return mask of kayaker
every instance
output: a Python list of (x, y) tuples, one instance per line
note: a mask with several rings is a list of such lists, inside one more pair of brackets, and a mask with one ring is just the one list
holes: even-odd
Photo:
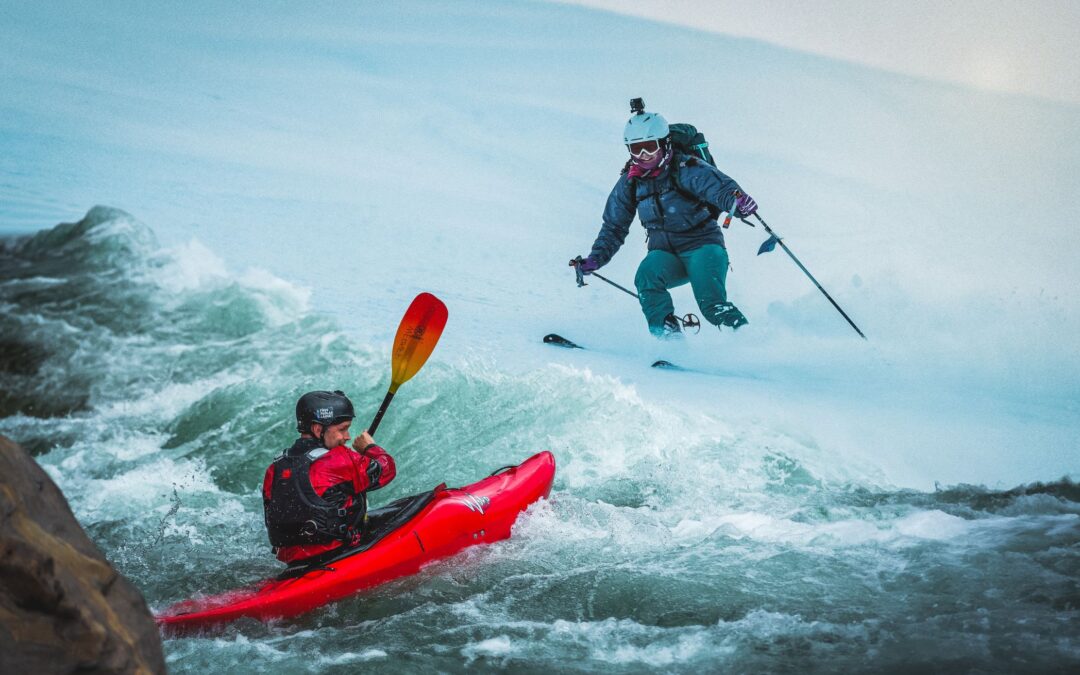
[(349, 448), (350, 426), (355, 415), (352, 403), (342, 391), (312, 391), (301, 396), (296, 405), (297, 429), (301, 436), (274, 461), (266, 471), (263, 484), (264, 516), (271, 544), (278, 559), (290, 564), (326, 554), (343, 546), (356, 544), (361, 537), (366, 509), (366, 492), (384, 487), (396, 476), (396, 467), (393, 458), (377, 444), (366, 430), (360, 433)]

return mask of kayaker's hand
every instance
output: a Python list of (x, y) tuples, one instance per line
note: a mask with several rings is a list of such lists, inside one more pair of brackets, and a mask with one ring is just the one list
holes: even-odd
[(375, 442), (370, 433), (366, 430), (363, 430), (354, 440), (352, 448), (362, 454), (368, 446), (375, 444)]

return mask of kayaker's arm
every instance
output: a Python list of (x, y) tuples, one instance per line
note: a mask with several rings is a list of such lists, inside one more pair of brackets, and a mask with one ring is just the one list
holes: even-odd
[(358, 454), (357, 460), (358, 478), (356, 482), (357, 491), (368, 491), (380, 489), (393, 480), (396, 475), (396, 464), (392, 457), (382, 448), (374, 443), (373, 439), (369, 433), (364, 431), (354, 440), (353, 448)]

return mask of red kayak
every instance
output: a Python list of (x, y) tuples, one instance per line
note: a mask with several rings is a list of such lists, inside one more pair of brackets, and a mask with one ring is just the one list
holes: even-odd
[(246, 617), (264, 620), (295, 616), (389, 580), (416, 573), (429, 562), (452, 555), (469, 546), (507, 539), (517, 516), (531, 504), (549, 495), (556, 466), (551, 452), (538, 453), (517, 466), (501, 469), (483, 480), (461, 488), (438, 487), (433, 491), (402, 499), (369, 513), (367, 532), (356, 547), (319, 562), (287, 569), (281, 576), (246, 589), (179, 602), (155, 617), (162, 629), (174, 634), (196, 631)]

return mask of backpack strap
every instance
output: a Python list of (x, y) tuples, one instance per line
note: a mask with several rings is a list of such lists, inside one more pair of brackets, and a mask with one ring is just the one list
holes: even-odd
[[(704, 206), (708, 210), (711, 219), (718, 219), (722, 212), (719, 208), (682, 186), (678, 178), (679, 170), (684, 166), (696, 166), (704, 160), (694, 156), (676, 152), (672, 158), (672, 163), (668, 171), (668, 179), (669, 187), (685, 198)], [(636, 209), (638, 205), (636, 179), (631, 177), (628, 181), (632, 205)], [(633, 160), (627, 160), (620, 175), (624, 175), (629, 172)]]
[[(637, 180), (634, 178), (629, 178), (627, 182), (628, 184), (632, 206), (636, 210), (638, 203), (636, 186)], [(620, 173), (620, 176), (628, 174), (629, 171), (632, 165), (632, 159), (628, 159), (625, 164)]]

